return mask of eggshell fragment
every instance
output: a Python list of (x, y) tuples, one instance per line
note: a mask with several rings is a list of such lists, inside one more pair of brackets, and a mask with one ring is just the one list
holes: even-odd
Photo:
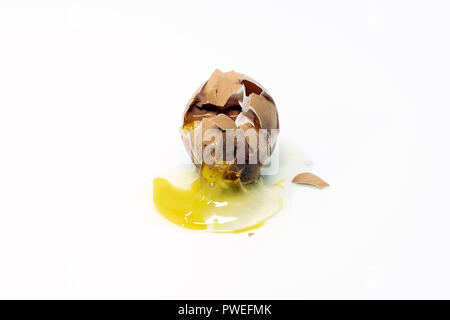
[(305, 172), (299, 174), (294, 177), (292, 181), (293, 183), (311, 185), (316, 187), (321, 188), (329, 186), (330, 185), (319, 177), (309, 172)]
[(207, 82), (205, 86), (203, 91), (204, 97), (204, 103), (209, 103), (220, 107), (224, 107), (230, 97), (241, 88), (241, 84), (236, 73), (232, 71), (223, 73), (220, 70), (216, 69), (213, 73), (210, 78)]
[(220, 129), (223, 130), (232, 129), (236, 128), (235, 122), (229, 117), (227, 115), (223, 114), (218, 114), (218, 115), (209, 119), (211, 121)]
[(277, 111), (275, 105), (270, 101), (264, 97), (253, 93), (250, 96), (249, 103), (250, 107), (255, 114), (259, 121), (260, 127), (266, 129), (273, 129), (278, 128), (278, 120)]

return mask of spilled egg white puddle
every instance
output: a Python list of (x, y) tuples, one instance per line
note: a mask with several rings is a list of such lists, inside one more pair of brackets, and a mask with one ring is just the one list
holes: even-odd
[(282, 211), (286, 203), (286, 199), (291, 187), (290, 181), (295, 173), (308, 161), (305, 156), (300, 153), (280, 151), (280, 166), (276, 173), (262, 178), (253, 183), (245, 185), (231, 185), (221, 179), (220, 175), (208, 180), (193, 169), (189, 171), (180, 171), (170, 177), (158, 177), (153, 180), (153, 202), (157, 211), (165, 218), (171, 222), (183, 228), (222, 233), (238, 233), (255, 229), (265, 224), (267, 220)]
[(259, 226), (267, 219), (280, 211), (283, 205), (283, 198), (274, 186), (266, 186), (262, 180), (245, 186), (232, 186), (225, 188), (215, 183), (210, 183), (200, 177), (193, 182), (189, 189), (178, 188), (163, 178), (156, 178), (153, 183), (153, 200), (158, 211), (170, 221), (184, 228), (217, 232), (237, 232), (250, 230)]

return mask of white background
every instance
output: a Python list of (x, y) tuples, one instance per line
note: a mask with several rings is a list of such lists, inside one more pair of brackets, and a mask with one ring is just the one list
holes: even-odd
[[(446, 298), (450, 298), (450, 239), (449, 172), (450, 4), (444, 1), (104, 1), (0, 1), (0, 298)], [(165, 171), (187, 163), (178, 130), (183, 109), (194, 89), (217, 67), (246, 73), (264, 84), (278, 104), (282, 137), (291, 140), (314, 161), (311, 169), (332, 184), (326, 191), (297, 186), (291, 198), (292, 220), (273, 233), (269, 224), (253, 236), (207, 234), (181, 230), (165, 221), (152, 209), (151, 180)]]

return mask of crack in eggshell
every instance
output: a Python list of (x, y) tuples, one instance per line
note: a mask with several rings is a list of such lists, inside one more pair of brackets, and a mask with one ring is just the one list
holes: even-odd
[[(279, 129), (278, 113), (273, 99), (263, 87), (255, 80), (243, 74), (232, 71), (223, 73), (217, 68), (207, 81), (198, 88), (189, 101), (184, 111), (182, 128), (189, 123), (196, 121), (201, 121), (201, 125), (188, 132), (181, 130), (183, 142), (195, 165), (199, 168), (203, 165), (202, 158), (204, 148), (214, 143), (214, 139), (205, 140), (201, 131), (213, 128), (223, 130), (239, 130), (243, 133), (249, 129), (253, 129), (257, 132), (261, 129)], [(229, 176), (235, 179), (240, 179), (241, 183), (253, 182), (259, 177), (261, 168), (265, 159), (263, 159), (256, 164), (247, 163), (249, 154), (248, 150), (256, 151), (249, 146), (248, 136), (243, 135), (246, 152), (246, 163), (238, 164), (235, 157), (228, 169)], [(276, 144), (276, 137), (269, 133), (261, 136), (269, 146), (268, 156), (270, 156)], [(225, 139), (225, 133), (222, 138)]]

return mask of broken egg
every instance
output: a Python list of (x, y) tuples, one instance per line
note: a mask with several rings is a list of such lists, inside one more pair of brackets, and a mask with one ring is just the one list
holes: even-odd
[(278, 113), (273, 99), (259, 83), (247, 76), (233, 71), (223, 73), (219, 70), (215, 70), (207, 81), (197, 90), (189, 101), (184, 111), (181, 129), (181, 137), (187, 151), (198, 172), (198, 177), (186, 188), (177, 187), (165, 178), (155, 178), (153, 184), (153, 198), (156, 209), (168, 220), (184, 228), (220, 232), (238, 232), (247, 231), (260, 226), (269, 218), (281, 210), (283, 203), (283, 199), (276, 186), (266, 185), (260, 177), (261, 170), (273, 154), (277, 141), (279, 126)]
[(182, 140), (194, 164), (200, 169), (206, 165), (211, 168), (216, 168), (222, 171), (225, 179), (244, 184), (253, 182), (259, 178), (261, 169), (271, 156), (275, 147), (279, 131), (279, 122), (277, 109), (274, 101), (267, 91), (259, 83), (247, 76), (233, 71), (223, 73), (217, 69), (212, 74), (209, 79), (196, 91), (189, 101), (184, 112), (181, 133)]

